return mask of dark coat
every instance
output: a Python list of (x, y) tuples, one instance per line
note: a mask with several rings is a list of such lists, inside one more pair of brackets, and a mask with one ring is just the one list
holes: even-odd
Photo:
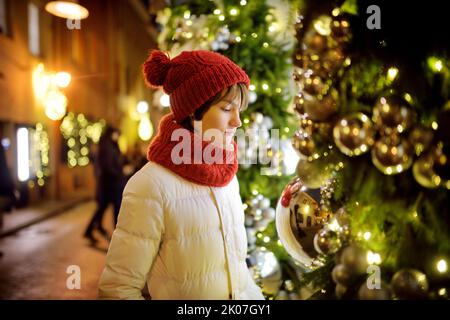
[(99, 144), (97, 157), (95, 165), (96, 165), (96, 174), (99, 180), (99, 187), (103, 189), (103, 188), (107, 188), (114, 187), (123, 183), (124, 179), (123, 168), (124, 164), (124, 160), (119, 148), (117, 142), (113, 141), (110, 135), (106, 134), (100, 141)]
[(0, 145), (0, 197), (4, 199), (0, 203), (1, 209), (0, 207), (0, 212), (5, 211), (9, 211), (14, 202), (15, 197), (14, 196), (14, 185), (8, 166), (7, 167), (6, 155), (2, 145)]

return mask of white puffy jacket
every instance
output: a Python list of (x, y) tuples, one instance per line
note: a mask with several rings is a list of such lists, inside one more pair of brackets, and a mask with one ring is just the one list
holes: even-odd
[(147, 282), (151, 299), (264, 299), (259, 287), (255, 283), (246, 265), (247, 241), (244, 223), (244, 214), (236, 176), (226, 187), (209, 187), (192, 183), (154, 162), (149, 162), (130, 179), (124, 190), (122, 204), (117, 225), (112, 237), (106, 260), (106, 265), (99, 281), (99, 297), (103, 299), (143, 299), (141, 292)]

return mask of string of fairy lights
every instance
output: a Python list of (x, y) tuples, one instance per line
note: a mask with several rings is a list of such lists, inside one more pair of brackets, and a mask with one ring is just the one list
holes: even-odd
[(98, 143), (104, 127), (106, 124), (104, 118), (96, 122), (89, 121), (82, 113), (77, 114), (70, 112), (63, 118), (60, 128), (60, 130), (64, 139), (67, 150), (66, 154), (67, 164), (71, 169), (77, 166), (85, 166), (89, 164), (90, 160), (89, 156), (91, 143)]

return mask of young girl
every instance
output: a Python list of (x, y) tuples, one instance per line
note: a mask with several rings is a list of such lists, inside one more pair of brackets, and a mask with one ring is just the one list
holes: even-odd
[(118, 222), (112, 238), (99, 286), (99, 297), (106, 299), (143, 299), (141, 292), (146, 282), (152, 299), (263, 299), (263, 295), (253, 279), (246, 265), (247, 243), (242, 202), (239, 193), (239, 186), (235, 175), (238, 169), (237, 156), (237, 146), (233, 139), (234, 131), (241, 125), (240, 113), (247, 105), (249, 78), (243, 70), (227, 58), (217, 53), (206, 51), (185, 51), (171, 60), (164, 52), (154, 50), (142, 67), (147, 84), (153, 87), (161, 86), (170, 97), (171, 113), (161, 119), (158, 131), (149, 148), (147, 156), (149, 162), (130, 179), (124, 191)]

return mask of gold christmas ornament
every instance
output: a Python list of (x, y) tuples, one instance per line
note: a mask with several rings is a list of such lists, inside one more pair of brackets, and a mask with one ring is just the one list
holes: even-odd
[(358, 291), (358, 298), (361, 300), (389, 300), (391, 296), (390, 290), (388, 285), (383, 281), (381, 281), (380, 286), (380, 288), (369, 288), (365, 280), (360, 287)]
[(344, 42), (349, 40), (351, 36), (351, 32), (349, 20), (342, 16), (337, 16), (339, 17), (334, 18), (332, 22), (331, 23), (331, 35), (339, 42)]
[(413, 149), (409, 142), (398, 137), (394, 136), (389, 136), (391, 137), (384, 136), (374, 144), (371, 155), (373, 164), (382, 172), (387, 175), (391, 175), (400, 173), (406, 170), (411, 166), (413, 159)]
[(345, 55), (341, 47), (337, 47), (327, 51), (324, 55), (323, 62), (323, 68), (329, 73), (333, 73), (335, 72), (342, 67), (344, 61), (346, 56)]
[(312, 77), (305, 78), (300, 81), (300, 86), (301, 86), (300, 90), (308, 93), (309, 94), (314, 96), (325, 93), (328, 89), (329, 85), (323, 81), (321, 77), (317, 76), (310, 76)]
[(341, 241), (337, 232), (327, 228), (322, 228), (324, 229), (319, 230), (314, 237), (314, 247), (318, 253), (325, 254), (332, 254), (338, 251), (341, 246)]
[(340, 299), (341, 298), (345, 295), (347, 291), (347, 287), (344, 286), (340, 284), (337, 284), (335, 288), (335, 293), (336, 297)]
[(387, 95), (385, 96), (381, 96), (377, 101), (373, 109), (373, 114), (372, 118), (377, 128), (384, 134), (390, 134), (394, 132), (402, 133), (410, 127), (413, 121), (413, 113), (407, 105), (406, 101), (395, 95)]
[(415, 126), (411, 131), (408, 136), (408, 139), (411, 144), (414, 148), (415, 149), (415, 153), (418, 157), (422, 153), (429, 148), (433, 140), (433, 131), (429, 128), (427, 128), (423, 126)]
[(331, 34), (331, 27), (330, 25), (332, 21), (331, 17), (327, 15), (321, 15), (313, 21), (313, 26), (315, 31), (319, 34), (325, 36), (327, 36)]
[(300, 179), (296, 178), (285, 187), (276, 207), (276, 228), (281, 241), (285, 249), (294, 259), (298, 263), (305, 268), (312, 269), (322, 264), (316, 259), (317, 253), (314, 248), (313, 240), (316, 233), (329, 218), (329, 213), (321, 211), (319, 207), (320, 195), (320, 191), (309, 189), (302, 185)]
[(319, 57), (315, 52), (311, 52), (310, 50), (306, 50), (302, 56), (301, 57), (301, 65), (304, 70), (311, 70), (317, 75), (323, 78), (328, 78), (328, 75), (326, 71), (323, 67), (323, 64)]
[(326, 36), (319, 33), (315, 30), (313, 29), (309, 29), (305, 34), (303, 41), (303, 43), (308, 51), (316, 53), (319, 53), (323, 51), (327, 48), (327, 38)]
[(350, 245), (343, 250), (341, 258), (342, 263), (346, 266), (351, 274), (355, 276), (361, 275), (366, 273), (368, 265), (367, 256), (367, 251), (359, 246), (354, 245)]
[(346, 265), (345, 265), (341, 263), (340, 264), (336, 264), (332, 271), (331, 275), (333, 280), (336, 284), (339, 284), (345, 286), (349, 286), (353, 284), (356, 279), (356, 278)]
[(433, 169), (434, 159), (433, 152), (429, 152), (423, 155), (415, 161), (412, 169), (415, 180), (422, 186), (426, 188), (437, 188), (441, 182), (441, 178), (435, 173)]
[(422, 299), (427, 297), (428, 286), (428, 282), (425, 274), (417, 270), (413, 269), (402, 269), (395, 273), (391, 280), (391, 284), (393, 292), (398, 298), (403, 299)]
[(300, 156), (302, 156), (302, 155), (307, 157), (312, 155), (315, 151), (316, 147), (313, 139), (312, 138), (311, 134), (310, 134), (305, 130), (301, 129), (296, 131), (293, 137), (292, 143), (295, 150), (299, 152)]
[(335, 114), (337, 110), (337, 106), (338, 94), (337, 90), (333, 88), (327, 95), (321, 97), (321, 95), (315, 96), (309, 94), (303, 91), (303, 108), (310, 118), (315, 121), (324, 121), (328, 120), (331, 116)]
[(348, 156), (357, 156), (367, 152), (374, 142), (374, 132), (372, 123), (366, 115), (362, 113), (356, 113), (351, 115), (341, 118), (336, 124), (333, 130), (333, 137), (336, 145), (340, 151)]

